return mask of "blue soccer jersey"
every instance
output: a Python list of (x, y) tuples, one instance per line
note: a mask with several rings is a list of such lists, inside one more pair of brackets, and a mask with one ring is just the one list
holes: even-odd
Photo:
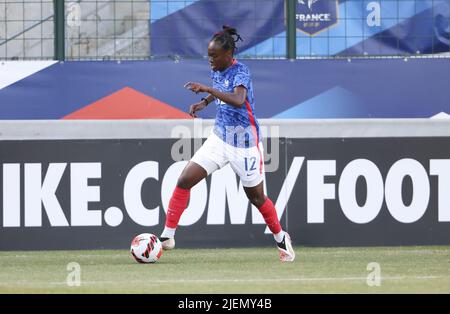
[(247, 90), (247, 96), (245, 102), (241, 108), (229, 105), (216, 98), (216, 106), (217, 112), (214, 129), (215, 134), (224, 141), (233, 146), (238, 147), (251, 147), (257, 145), (261, 141), (260, 128), (254, 112), (254, 99), (253, 90), (250, 72), (247, 66), (235, 60), (232, 65), (222, 72), (218, 71), (211, 71), (211, 77), (213, 81), (213, 88), (225, 93), (232, 93), (237, 86), (244, 86)]

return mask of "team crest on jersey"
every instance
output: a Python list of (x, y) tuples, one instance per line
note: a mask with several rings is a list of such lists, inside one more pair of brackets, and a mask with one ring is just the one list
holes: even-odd
[(298, 0), (296, 7), (296, 25), (299, 30), (313, 36), (324, 30), (328, 29), (334, 26), (338, 23), (338, 0)]

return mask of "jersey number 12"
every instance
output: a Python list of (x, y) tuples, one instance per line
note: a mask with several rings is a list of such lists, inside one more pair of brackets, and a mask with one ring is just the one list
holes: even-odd
[[(245, 162), (245, 171), (252, 171), (256, 170), (255, 163), (256, 165), (256, 157), (246, 158), (246, 157), (244, 158)], [(249, 163), (250, 165), (251, 163), (250, 169), (248, 169)], [(249, 162), (250, 160), (250, 163)]]

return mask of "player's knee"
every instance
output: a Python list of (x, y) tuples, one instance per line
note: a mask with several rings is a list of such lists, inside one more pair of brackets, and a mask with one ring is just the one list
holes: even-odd
[(180, 188), (185, 189), (190, 189), (192, 188), (192, 184), (190, 178), (187, 176), (183, 174), (179, 177), (179, 178), (177, 182), (177, 186)]
[(253, 196), (249, 196), (249, 199), (252, 204), (258, 208), (259, 208), (264, 204), (265, 200), (265, 196), (263, 195), (257, 195)]

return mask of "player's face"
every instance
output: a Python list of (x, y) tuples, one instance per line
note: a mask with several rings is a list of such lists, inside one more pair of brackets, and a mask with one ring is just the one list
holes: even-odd
[(223, 49), (220, 45), (213, 41), (209, 43), (208, 50), (208, 57), (211, 68), (214, 71), (222, 71), (229, 67), (232, 63), (233, 58), (231, 50), (227, 51)]

